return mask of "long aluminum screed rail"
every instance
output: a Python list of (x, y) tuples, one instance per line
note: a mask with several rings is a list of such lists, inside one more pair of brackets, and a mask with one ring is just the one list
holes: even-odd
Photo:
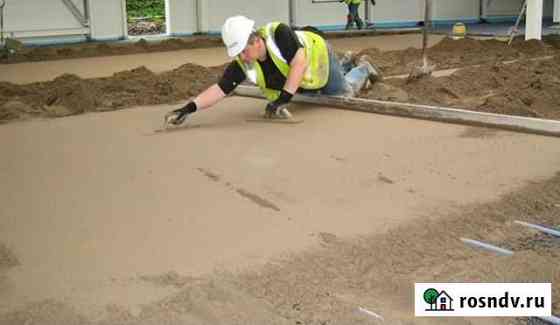
[[(313, 96), (296, 94), (292, 100), (293, 102), (314, 104), (348, 110), (383, 114), (461, 124), (496, 128), (519, 132), (551, 136), (560, 137), (560, 121), (526, 117), (471, 111), (462, 109), (386, 101), (338, 96)], [(240, 85), (235, 89), (235, 94), (240, 96), (258, 98), (264, 98), (258, 87)]]

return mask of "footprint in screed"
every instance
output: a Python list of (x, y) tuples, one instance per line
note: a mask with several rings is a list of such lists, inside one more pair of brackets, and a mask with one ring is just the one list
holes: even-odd
[(346, 159), (343, 157), (332, 155), (329, 157), (337, 161), (344, 162)]
[(325, 244), (330, 244), (334, 243), (338, 241), (338, 237), (334, 234), (326, 232), (320, 232), (318, 235), (319, 239)]
[(385, 183), (390, 184), (394, 184), (395, 182), (389, 178), (380, 173), (378, 175), (378, 180)]

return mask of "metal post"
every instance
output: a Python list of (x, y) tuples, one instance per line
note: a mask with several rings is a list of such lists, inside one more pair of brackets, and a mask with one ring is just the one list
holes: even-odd
[(89, 20), (90, 16), (89, 11), (89, 0), (83, 0), (84, 16), (85, 19), (88, 23), (89, 25)]
[(431, 28), (431, 16), (432, 0), (425, 0), (424, 20), (423, 39), (423, 46), (422, 50), (423, 60), (426, 58), (425, 53), (427, 49), (428, 43), (428, 33), (430, 32)]
[(5, 0), (0, 0), (0, 45), (4, 46), (4, 14)]
[(526, 16), (525, 33), (525, 40), (536, 39), (541, 41), (542, 35), (542, 28), (543, 6), (543, 0), (532, 0), (527, 2)]
[(295, 27), (295, 6), (295, 1), (293, 0), (289, 0), (288, 4), (289, 14), (289, 24), (291, 27)]
[(203, 26), (202, 21), (203, 15), (202, 0), (196, 0), (195, 3), (196, 7), (197, 33), (202, 33), (203, 31)]
[(560, 0), (554, 0), (554, 7), (553, 12), (554, 10), (553, 18), (553, 22), (556, 24), (560, 23)]
[[(89, 0), (83, 0), (83, 4), (84, 16), (85, 21), (87, 25), (87, 26), (91, 28), (90, 13), (89, 6)], [(87, 32), (89, 33), (86, 35), (87, 42), (91, 40), (91, 29)]]
[(370, 19), (370, 3), (367, 1), (365, 1), (365, 19), (366, 29), (370, 24), (371, 20)]
[[(122, 27), (123, 33), (123, 39), (127, 39), (128, 37), (128, 15), (126, 3), (126, 0), (121, 0), (121, 7), (123, 19)], [(94, 26), (90, 22), (90, 34), (93, 34), (94, 30)]]
[(428, 30), (430, 30), (432, 26), (432, 0), (425, 0), (425, 13), (424, 11), (425, 17), (425, 24), (427, 28), (428, 26)]

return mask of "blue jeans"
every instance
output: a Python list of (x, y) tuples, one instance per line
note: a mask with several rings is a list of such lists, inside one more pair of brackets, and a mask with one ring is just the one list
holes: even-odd
[(342, 95), (349, 96), (354, 96), (362, 89), (369, 75), (368, 67), (362, 66), (354, 67), (350, 62), (346, 62), (342, 65), (336, 56), (333, 50), (329, 46), (329, 78), (326, 85), (320, 90), (321, 94), (338, 96)]
[(359, 4), (348, 4), (349, 18), (349, 19), (347, 23), (347, 28), (351, 27), (355, 21), (358, 28), (361, 29), (363, 25), (363, 23), (360, 17), (359, 18), (359, 13), (358, 8), (359, 10)]

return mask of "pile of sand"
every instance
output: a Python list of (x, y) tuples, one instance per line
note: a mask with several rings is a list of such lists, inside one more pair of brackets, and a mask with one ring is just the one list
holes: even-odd
[(83, 79), (75, 75), (65, 74), (58, 77), (51, 81), (34, 83), (26, 85), (17, 85), (4, 82), (0, 84), (0, 122), (33, 117), (58, 117), (88, 112), (113, 110), (135, 106), (150, 105), (183, 101), (198, 93), (218, 80), (223, 67), (208, 68), (192, 64), (185, 64), (177, 69), (157, 75), (143, 66), (132, 70), (119, 72), (110, 77), (91, 79)]
[[(481, 68), (475, 67), (461, 70), (448, 77), (428, 78), (409, 83), (402, 79), (395, 79), (387, 82), (393, 86), (405, 92), (411, 102), (458, 108), (495, 113), (553, 119), (560, 119), (560, 57), (557, 56), (551, 59), (539, 61), (529, 61), (525, 60), (514, 64), (498, 64)], [(379, 98), (381, 93), (374, 88), (364, 97)]]
[[(384, 83), (379, 83), (369, 91), (362, 93), (359, 97), (447, 106), (489, 112), (556, 119), (560, 119), (560, 60), (556, 57), (540, 60), (530, 60), (558, 54), (559, 50), (540, 41), (523, 42), (517, 39), (510, 48), (505, 43), (493, 40), (480, 41), (471, 39), (453, 40), (446, 38), (429, 50), (430, 61), (440, 68), (464, 68), (449, 77), (423, 79), (408, 83), (401, 79), (391, 79)], [(73, 75), (63, 75), (51, 81), (21, 85), (0, 82), (0, 122), (33, 117), (57, 117), (87, 112), (112, 110), (135, 106), (174, 103), (187, 100), (218, 80), (226, 65), (210, 68), (192, 64), (186, 64), (174, 70), (157, 74), (144, 67), (139, 67), (132, 70), (119, 72), (110, 77), (93, 79), (82, 79)], [(401, 51), (382, 52), (374, 48), (361, 51), (371, 56), (372, 60), (380, 66), (385, 75), (407, 73), (415, 66), (419, 65), (420, 50), (411, 48)], [(170, 48), (183, 46), (176, 40), (161, 42)], [(102, 52), (111, 51), (111, 46), (101, 43), (96, 48)], [(518, 60), (514, 63), (503, 64), (509, 60)], [(138, 42), (136, 46), (152, 46)]]
[[(474, 65), (492, 65), (504, 61), (551, 55), (559, 52), (547, 41), (539, 41), (535, 40), (526, 42), (520, 39), (516, 39), (509, 47), (507, 43), (496, 40), (478, 40), (467, 38), (456, 40), (449, 38), (445, 38), (435, 45), (428, 49), (427, 53), (430, 63), (435, 65), (438, 70), (451, 68), (466, 67)], [(372, 59), (381, 69), (385, 75), (393, 75), (408, 74), (416, 66), (421, 66), (422, 49), (410, 48), (404, 50), (400, 50), (383, 52), (375, 48), (368, 49), (358, 52), (357, 57), (364, 54), (369, 55)]]
[(184, 49), (203, 48), (222, 46), (222, 42), (219, 37), (205, 36), (194, 36), (186, 38), (174, 38), (161, 41), (149, 42), (144, 39), (134, 42), (100, 43), (95, 42), (91, 43), (84, 43), (61, 46), (37, 47), (24, 47), (20, 49), (14, 54), (8, 55), (4, 57), (0, 56), (0, 63), (14, 63), (34, 61), (57, 60), (65, 59), (113, 55), (120, 55), (168, 51)]

